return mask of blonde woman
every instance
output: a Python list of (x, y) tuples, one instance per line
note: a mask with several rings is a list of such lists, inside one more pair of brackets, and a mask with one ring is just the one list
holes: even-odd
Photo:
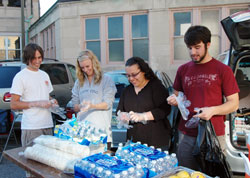
[(116, 88), (114, 83), (110, 77), (103, 74), (100, 64), (97, 58), (93, 52), (87, 49), (82, 51), (81, 51), (77, 59), (76, 69), (77, 75), (77, 79), (72, 90), (72, 103), (76, 112), (81, 112), (78, 119), (83, 120), (87, 120), (91, 122), (96, 128), (101, 128), (107, 131), (108, 137), (108, 149), (110, 148), (112, 139), (111, 125), (112, 109), (112, 105), (114, 101), (114, 97), (116, 92)]

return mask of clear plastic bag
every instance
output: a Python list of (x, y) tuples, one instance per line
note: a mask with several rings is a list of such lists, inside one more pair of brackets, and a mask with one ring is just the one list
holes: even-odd
[(129, 117), (129, 113), (125, 112), (121, 112), (120, 109), (117, 113), (117, 122), (118, 120), (117, 128), (119, 128), (119, 129), (123, 127), (127, 129), (134, 127), (131, 125), (129, 125), (129, 119), (130, 121)]
[(65, 120), (66, 119), (65, 110), (62, 106), (61, 108), (58, 104), (56, 104), (54, 99), (53, 99), (49, 101), (53, 104), (52, 105), (49, 109), (52, 113), (59, 115), (61, 118)]
[(184, 120), (187, 120), (188, 119), (189, 111), (187, 108), (188, 107), (191, 105), (191, 102), (188, 100), (187, 99), (183, 92), (179, 92), (178, 95), (179, 96), (174, 95), (178, 104), (178, 107)]
[[(200, 118), (196, 117), (192, 117), (187, 123), (186, 121), (185, 127), (190, 128), (197, 128), (200, 120)], [(194, 108), (194, 109), (197, 113), (201, 113), (201, 110), (198, 108)]]

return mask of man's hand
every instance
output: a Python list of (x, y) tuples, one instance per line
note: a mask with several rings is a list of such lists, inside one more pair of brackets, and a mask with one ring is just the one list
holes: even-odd
[(167, 99), (168, 104), (170, 105), (177, 106), (178, 104), (176, 99), (176, 95), (175, 94), (171, 94), (173, 95), (170, 95)]
[(205, 107), (203, 108), (199, 108), (199, 110), (195, 110), (197, 109), (193, 110), (198, 113), (192, 117), (198, 118), (202, 118), (201, 119), (209, 121), (207, 120), (209, 120), (213, 117), (215, 109), (214, 111), (214, 107)]

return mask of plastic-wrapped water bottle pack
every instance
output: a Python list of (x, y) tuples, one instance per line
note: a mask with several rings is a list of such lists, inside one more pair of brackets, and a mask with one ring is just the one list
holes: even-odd
[(123, 159), (127, 161), (132, 163), (134, 165), (139, 165), (143, 167), (145, 169), (149, 169), (148, 174), (150, 174), (146, 177), (152, 177), (160, 173), (174, 168), (178, 166), (178, 161), (175, 153), (172, 153), (170, 156), (167, 150), (163, 152), (160, 148), (156, 149), (152, 146), (148, 147), (147, 144), (143, 144), (143, 145), (139, 142), (135, 143), (131, 143), (128, 145), (123, 147), (121, 142), (116, 152), (116, 156), (121, 159)]
[(72, 119), (67, 121), (63, 124), (61, 125), (57, 125), (54, 130), (54, 135), (59, 138), (66, 140), (70, 140), (78, 143), (82, 145), (86, 145), (89, 146), (93, 145), (97, 146), (100, 144), (106, 144), (107, 142), (107, 135), (105, 131), (106, 130), (98, 129), (97, 129), (91, 125), (89, 121), (82, 121), (78, 122), (76, 118), (74, 116)]
[(137, 178), (145, 177), (141, 165), (135, 166), (132, 164), (125, 161), (121, 160), (116, 157), (113, 157), (106, 154), (99, 153), (85, 158), (79, 161), (75, 164), (74, 169), (75, 178), (93, 177), (102, 178), (126, 178), (130, 177)]

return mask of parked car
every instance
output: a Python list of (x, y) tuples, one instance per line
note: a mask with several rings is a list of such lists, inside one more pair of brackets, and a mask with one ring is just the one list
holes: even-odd
[(239, 97), (240, 99), (239, 108), (237, 112), (228, 116), (226, 123), (226, 156), (229, 163), (233, 171), (234, 172), (243, 173), (245, 172), (244, 161), (241, 157), (239, 153), (242, 152), (247, 155), (249, 154), (246, 143), (247, 137), (250, 133), (250, 10), (249, 10), (236, 13), (222, 20), (221, 23), (231, 43), (230, 49), (220, 55), (219, 55), (218, 59), (225, 64), (230, 66), (234, 73), (240, 90)]
[(124, 88), (129, 85), (129, 82), (126, 76), (126, 74), (124, 70), (119, 70), (115, 71), (106, 72), (105, 74), (111, 77), (114, 82), (116, 86), (117, 91), (115, 95), (115, 100), (113, 104), (112, 111), (112, 120), (111, 124), (112, 130), (112, 138), (113, 136), (112, 146), (113, 148), (117, 148), (119, 143), (123, 143), (123, 145), (126, 141), (126, 137), (127, 129), (123, 128), (117, 128), (117, 122), (118, 124), (116, 117), (116, 110), (118, 106), (120, 97)]
[[(76, 78), (75, 70), (75, 66), (71, 64), (67, 63), (54, 59), (49, 59), (45, 58), (42, 63), (40, 69), (43, 70), (48, 73), (54, 89), (50, 96), (54, 97), (56, 99), (61, 107), (66, 107), (67, 104), (71, 98), (71, 89), (73, 88), (74, 82)], [(9, 60), (7, 61), (0, 61), (0, 109), (5, 110), (10, 110), (10, 101), (11, 97), (10, 90), (14, 76), (21, 70), (27, 66), (24, 64), (19, 60)], [(17, 118), (21, 118), (21, 112), (15, 112), (15, 114), (20, 116)], [(55, 116), (53, 117), (57, 117), (59, 116)]]

